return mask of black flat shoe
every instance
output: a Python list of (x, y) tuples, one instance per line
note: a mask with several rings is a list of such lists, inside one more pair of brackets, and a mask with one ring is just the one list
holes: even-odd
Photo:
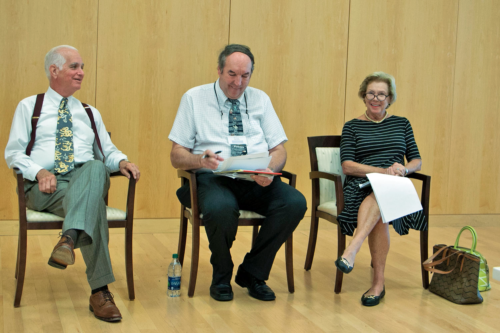
[(365, 296), (365, 295), (369, 290), (362, 295), (361, 299), (362, 305), (367, 306), (375, 306), (379, 304), (381, 299), (385, 296), (385, 285), (384, 288), (380, 295), (376, 296), (375, 295)]
[(210, 287), (210, 296), (214, 299), (218, 301), (228, 301), (233, 300), (233, 296), (234, 296), (231, 285), (228, 282), (227, 284), (223, 284), (213, 285)]
[(336, 267), (341, 271), (346, 274), (350, 273), (353, 269), (353, 265), (352, 267), (349, 262), (345, 258), (341, 257), (339, 257), (335, 262)]
[(249, 295), (259, 300), (264, 301), (271, 301), (276, 299), (275, 293), (273, 292), (271, 288), (267, 286), (265, 280), (260, 280), (256, 278), (252, 275), (246, 271), (240, 266), (238, 270), (237, 274), (235, 278), (235, 282), (240, 286), (248, 289)]

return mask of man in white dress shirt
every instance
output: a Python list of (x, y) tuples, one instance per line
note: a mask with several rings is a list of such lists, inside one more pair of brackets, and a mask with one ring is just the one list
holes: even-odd
[[(115, 304), (107, 285), (115, 281), (112, 270), (108, 247), (109, 236), (104, 199), (108, 189), (110, 172), (120, 171), (126, 176), (139, 180), (140, 174), (138, 167), (127, 160), (127, 156), (117, 149), (111, 141), (97, 109), (89, 106), (87, 111), (79, 100), (72, 96), (81, 86), (84, 75), (82, 58), (74, 47), (63, 45), (50, 49), (45, 58), (45, 69), (50, 85), (42, 100), (39, 118), (33, 115), (38, 96), (28, 97), (19, 103), (14, 116), (9, 139), (5, 152), (5, 158), (10, 168), (17, 167), (24, 175), (27, 207), (34, 210), (48, 212), (64, 217), (62, 235), (49, 260), (49, 265), (61, 269), (74, 263), (74, 248), (80, 248), (86, 265), (87, 278), (92, 291), (89, 302), (91, 310), (97, 318), (106, 321), (119, 321), (122, 317)], [(32, 117), (37, 119), (34, 139), (32, 135)]]
[[(218, 58), (218, 71), (219, 79), (215, 82), (190, 89), (182, 98), (169, 138), (173, 143), (171, 154), (172, 165), (183, 170), (200, 169), (216, 169), (224, 158), (268, 151), (272, 158), (268, 171), (280, 172), (284, 167), (287, 155), (284, 145), (287, 140), (285, 133), (268, 96), (262, 91), (248, 86), (254, 67), (254, 57), (249, 48), (243, 45), (232, 44), (225, 47)], [(270, 301), (276, 298), (275, 294), (266, 284), (276, 253), (304, 216), (306, 209), (306, 200), (300, 192), (282, 182), (279, 177), (271, 178), (260, 176), (252, 176), (254, 181), (239, 180), (216, 175), (210, 172), (197, 172), (198, 204), (203, 217), (212, 255), (213, 276), (210, 291), (211, 297), (219, 301), (233, 300), (233, 292), (230, 283), (234, 267), (230, 252), (238, 227), (239, 209), (253, 211), (266, 217), (254, 245), (238, 269), (235, 282), (249, 291), (249, 295), (259, 300)], [(191, 207), (189, 187), (183, 186), (177, 192), (180, 202), (187, 207)]]

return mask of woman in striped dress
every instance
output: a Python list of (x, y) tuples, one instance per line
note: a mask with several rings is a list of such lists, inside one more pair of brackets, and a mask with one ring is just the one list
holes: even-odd
[[(371, 187), (360, 189), (359, 184), (368, 181), (366, 173), (379, 173), (402, 177), (420, 170), (422, 163), (410, 123), (406, 118), (388, 114), (386, 110), (396, 99), (395, 79), (390, 75), (382, 72), (376, 72), (366, 77), (360, 87), (358, 94), (366, 106), (365, 113), (345, 124), (342, 132), (341, 149), (341, 159), (343, 172), (347, 176), (344, 187), (345, 208), (338, 217), (342, 232), (352, 236), (356, 228), (356, 233), (343, 254), (335, 263), (338, 269), (348, 274), (353, 268), (356, 255), (365, 239), (368, 238), (374, 272), (371, 288), (361, 297), (362, 304), (368, 306), (377, 305), (385, 295), (384, 270), (390, 242), (389, 237), (389, 225), (382, 222), (381, 215)], [(423, 231), (427, 228), (421, 211), (396, 220), (392, 222), (395, 229), (401, 236), (407, 234), (410, 228)], [(404, 157), (409, 161), (405, 166)]]

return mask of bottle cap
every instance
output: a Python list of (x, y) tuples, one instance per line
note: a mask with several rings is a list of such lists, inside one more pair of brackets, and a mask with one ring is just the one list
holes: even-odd
[(176, 259), (177, 257), (178, 259), (178, 254), (173, 254), (172, 258)]

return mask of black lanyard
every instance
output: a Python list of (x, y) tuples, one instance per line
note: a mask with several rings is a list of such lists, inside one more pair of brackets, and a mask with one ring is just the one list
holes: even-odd
[[(218, 95), (216, 91), (216, 82), (218, 81), (215, 81), (214, 84), (214, 92), (216, 97), (216, 101), (218, 106), (221, 113), (221, 120), (223, 116), (223, 112), (218, 101)], [(247, 102), (246, 92), (245, 90), (244, 95), (245, 105), (247, 117), (249, 118)]]

